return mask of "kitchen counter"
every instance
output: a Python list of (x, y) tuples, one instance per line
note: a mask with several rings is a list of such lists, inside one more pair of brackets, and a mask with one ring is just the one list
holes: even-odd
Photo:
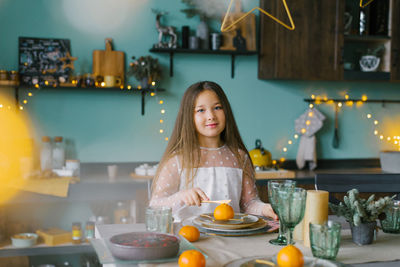
[[(67, 198), (58, 197), (49, 195), (44, 195), (20, 190), (13, 198), (9, 200), (8, 204), (40, 202), (83, 202), (92, 202), (106, 200), (114, 201), (128, 200), (133, 199), (137, 190), (149, 190), (149, 181), (145, 179), (133, 179), (129, 174), (141, 163), (81, 163), (80, 178), (80, 182), (69, 185), (68, 196)], [(107, 165), (118, 165), (118, 173), (115, 181), (109, 181), (107, 170)]]

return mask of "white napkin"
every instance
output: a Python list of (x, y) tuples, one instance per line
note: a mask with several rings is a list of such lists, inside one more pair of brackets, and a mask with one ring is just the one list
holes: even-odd
[(299, 118), (295, 120), (295, 128), (296, 132), (302, 135), (300, 139), (298, 151), (296, 159), (296, 163), (299, 169), (302, 169), (307, 161), (309, 161), (309, 167), (311, 171), (317, 167), (316, 146), (316, 139), (315, 134), (323, 125), (323, 121), (325, 117), (322, 113), (315, 108), (309, 108), (306, 112), (302, 114)]

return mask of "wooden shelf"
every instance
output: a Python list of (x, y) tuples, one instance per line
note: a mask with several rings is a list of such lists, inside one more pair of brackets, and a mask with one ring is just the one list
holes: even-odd
[(174, 49), (166, 48), (153, 48), (149, 51), (155, 53), (168, 53), (170, 56), (170, 77), (174, 76), (173, 75), (173, 57), (175, 53), (197, 54), (223, 55), (230, 55), (231, 57), (231, 77), (234, 78), (235, 60), (235, 56), (239, 55), (244, 56), (256, 55), (259, 53), (256, 51), (247, 51), (225, 50), (207, 50), (203, 49), (203, 50), (199, 49), (193, 50), (195, 49), (188, 49), (178, 48)]
[(75, 254), (90, 253), (94, 252), (94, 250), (90, 243), (85, 243), (74, 245), (76, 244), (69, 243), (53, 246), (49, 246), (42, 243), (31, 247), (19, 248), (12, 246), (10, 242), (0, 247), (0, 257), (28, 256), (47, 255)]
[(383, 42), (390, 41), (392, 37), (388, 36), (372, 35), (344, 35), (345, 42), (346, 41), (365, 42)]
[(359, 99), (313, 99), (307, 98), (302, 100), (306, 101), (304, 102), (313, 103), (318, 103), (316, 102), (325, 103), (329, 103), (333, 102), (338, 103), (340, 102), (343, 103), (351, 101), (355, 104), (360, 101), (364, 103), (380, 103), (383, 105), (387, 104), (388, 103), (400, 104), (400, 98), (399, 100), (387, 99), (369, 99), (365, 100)]
[(348, 80), (361, 81), (361, 80), (366, 81), (389, 81), (391, 76), (390, 72), (371, 72), (355, 71), (345, 70), (344, 73), (344, 80)]
[(18, 86), (19, 84), (19, 83), (15, 81), (5, 80), (0, 80), (0, 86)]
[(127, 86), (126, 86), (121, 89), (120, 87), (64, 87), (39, 87), (22, 85), (23, 86), (17, 86), (15, 92), (15, 98), (18, 105), (19, 103), (19, 89), (43, 90), (78, 90), (101, 91), (116, 91), (128, 93), (141, 93), (141, 115), (145, 115), (145, 98), (146, 94), (150, 93), (153, 93), (162, 92), (166, 90), (162, 88), (148, 88), (132, 87), (129, 90)]

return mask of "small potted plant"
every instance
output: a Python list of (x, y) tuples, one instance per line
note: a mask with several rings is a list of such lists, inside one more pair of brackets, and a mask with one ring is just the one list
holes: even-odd
[(130, 69), (128, 73), (133, 75), (137, 80), (141, 82), (141, 86), (144, 88), (150, 87), (155, 82), (159, 82), (161, 78), (162, 70), (161, 72), (161, 67), (157, 59), (150, 56), (142, 56), (137, 59), (134, 55), (131, 60), (135, 60), (130, 64)]
[(375, 195), (373, 194), (367, 199), (361, 198), (357, 189), (353, 189), (347, 192), (347, 196), (344, 196), (344, 200), (337, 205), (329, 202), (329, 206), (335, 215), (346, 217), (344, 218), (349, 222), (351, 229), (353, 242), (359, 245), (371, 244), (373, 240), (378, 217), (385, 217), (384, 211), (388, 205), (392, 203), (394, 197), (385, 197), (375, 201)]
[(372, 72), (377, 71), (378, 68), (380, 63), (380, 59), (385, 49), (384, 45), (380, 45), (373, 49), (369, 48), (368, 48), (365, 53), (366, 54), (362, 55), (359, 61), (360, 67), (362, 71), (367, 72)]

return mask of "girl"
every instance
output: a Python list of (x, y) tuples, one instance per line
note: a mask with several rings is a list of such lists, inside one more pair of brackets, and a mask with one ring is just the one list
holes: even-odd
[(173, 211), (173, 216), (176, 221), (181, 221), (191, 216), (213, 212), (215, 204), (205, 204), (201, 205), (201, 201), (208, 200), (231, 199), (231, 205), (236, 213), (241, 212), (277, 218), (270, 205), (260, 201), (257, 195), (254, 177), (254, 168), (239, 133), (228, 99), (220, 86), (214, 82), (205, 81), (192, 84), (184, 93), (173, 131), (165, 152), (161, 160), (152, 185), (152, 195), (149, 206), (170, 206)]

